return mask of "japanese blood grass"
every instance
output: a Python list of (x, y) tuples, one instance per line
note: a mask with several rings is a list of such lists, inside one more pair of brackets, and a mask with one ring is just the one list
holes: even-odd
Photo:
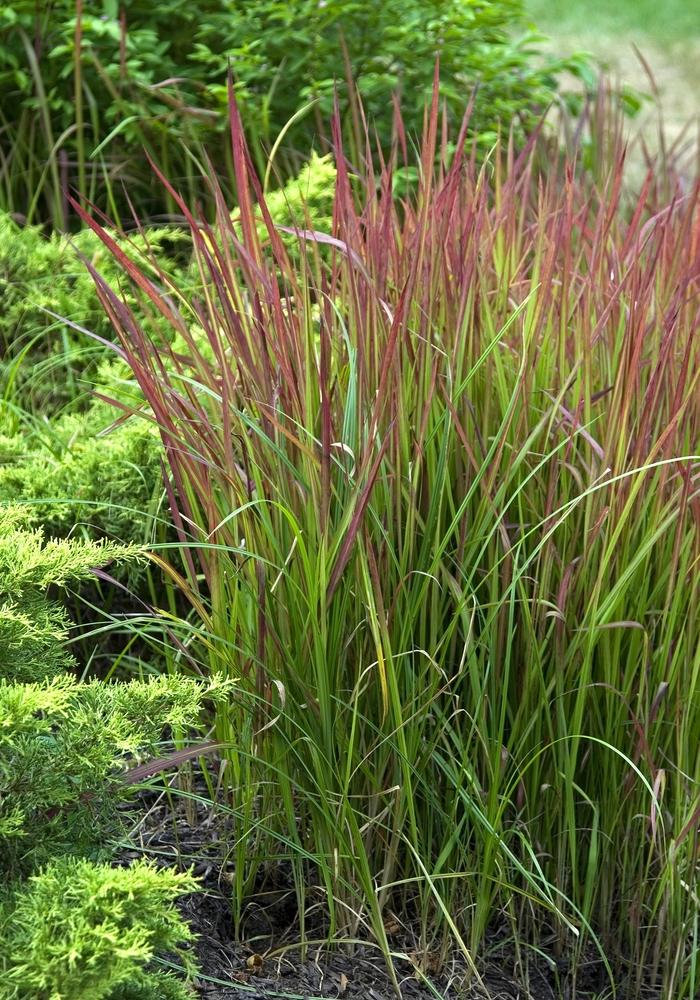
[(507, 924), (515, 941), (572, 958), (574, 973), (592, 939), (606, 950), (616, 984), (657, 986), (666, 997), (691, 998), (699, 991), (697, 829), (700, 816), (700, 621), (698, 612), (700, 367), (700, 194), (697, 185), (661, 204), (652, 175), (627, 211), (621, 153), (597, 187), (571, 164), (540, 173), (536, 139), (520, 155), (504, 147), (481, 169), (461, 152), (448, 164), (436, 102), (426, 117), (415, 198), (400, 202), (391, 195), (396, 155), (377, 177), (367, 163), (349, 167), (335, 126), (337, 176), (332, 233), (313, 232), (313, 219), (298, 219), (300, 251), (293, 261), (269, 219), (234, 106), (230, 115), (239, 200), (232, 217), (212, 177), (216, 224), (199, 223), (184, 202), (204, 292), (189, 299), (165, 273), (161, 293), (96, 222), (85, 217), (187, 345), (179, 354), (149, 340), (140, 319), (95, 272), (95, 281), (167, 450), (169, 500), (181, 541), (172, 564), (162, 551), (154, 557), (191, 604), (188, 642), (212, 671), (240, 681), (239, 719), (220, 718), (216, 736), (238, 747), (227, 759), (229, 803), (238, 817), (234, 903), (237, 918), (257, 875), (278, 858), (294, 871), (303, 936), (311, 909), (326, 906), (329, 937), (348, 940), (371, 934), (388, 956), (390, 913), (412, 922), (420, 956), (458, 944), (472, 961), (494, 923)]

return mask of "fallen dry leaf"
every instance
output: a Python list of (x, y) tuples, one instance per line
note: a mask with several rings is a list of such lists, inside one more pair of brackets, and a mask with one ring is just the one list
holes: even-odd
[(261, 971), (264, 963), (263, 957), (256, 953), (249, 956), (246, 961), (247, 968), (252, 972), (257, 974)]

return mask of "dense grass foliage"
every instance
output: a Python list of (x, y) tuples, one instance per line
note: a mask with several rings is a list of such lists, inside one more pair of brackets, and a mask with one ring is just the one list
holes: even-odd
[[(213, 675), (237, 678), (236, 752), (230, 754), (229, 797), (239, 821), (234, 892), (237, 915), (261, 863), (276, 858), (291, 864), (302, 917), (324, 891), (331, 938), (351, 939), (371, 933), (389, 955), (388, 913), (398, 913), (417, 927), (421, 954), (457, 942), (471, 962), (493, 921), (505, 921), (517, 941), (538, 945), (553, 933), (562, 952), (579, 959), (592, 939), (607, 950), (618, 983), (660, 985), (665, 996), (691, 999), (699, 990), (697, 844), (700, 786), (698, 562), (700, 518), (699, 189), (650, 175), (635, 199), (623, 197), (623, 153), (612, 151), (607, 176), (595, 185), (571, 163), (541, 171), (540, 146), (500, 148), (482, 168), (440, 121), (434, 100), (417, 162), (411, 161), (398, 118), (394, 154), (377, 177), (370, 156), (350, 166), (335, 122), (337, 180), (331, 230), (320, 232), (306, 219), (291, 256), (269, 216), (236, 109), (231, 114), (238, 201), (232, 216), (213, 178), (216, 222), (201, 223), (170, 188), (188, 222), (204, 293), (193, 298), (162, 273), (154, 284), (97, 223), (86, 219), (187, 349), (165, 352), (149, 338), (138, 314), (95, 273), (101, 297), (161, 434), (169, 469), (169, 496), (182, 559), (156, 557), (193, 609), (181, 627)], [(394, 175), (408, 164), (421, 174), (416, 191), (404, 200), (392, 197)], [(218, 736), (229, 741), (232, 721), (219, 718)]]
[(487, 148), (499, 123), (518, 119), (525, 128), (556, 93), (556, 73), (570, 63), (537, 57), (535, 39), (522, 25), (522, 0), (394, 0), (364, 4), (346, 0), (239, 3), (235, 0), (166, 0), (100, 4), (60, 0), (37, 5), (33, 0), (16, 0), (0, 10), (0, 206), (33, 222), (50, 220), (55, 229), (66, 229), (70, 221), (69, 196), (74, 188), (105, 208), (131, 216), (130, 203), (152, 216), (175, 208), (145, 164), (142, 148), (191, 193), (201, 192), (199, 142), (206, 138), (218, 171), (230, 174), (230, 163), (217, 139), (226, 125), (226, 73), (231, 65), (239, 98), (246, 110), (246, 125), (261, 160), (293, 116), (301, 112), (285, 142), (286, 160), (297, 165), (321, 142), (337, 83), (351, 132), (358, 124), (350, 110), (346, 80), (356, 80), (368, 114), (385, 138), (391, 123), (386, 113), (396, 88), (403, 91), (408, 130), (419, 130), (423, 102), (431, 84), (434, 59), (440, 53), (443, 67), (443, 96), (459, 115), (475, 83), (480, 89), (473, 123)]

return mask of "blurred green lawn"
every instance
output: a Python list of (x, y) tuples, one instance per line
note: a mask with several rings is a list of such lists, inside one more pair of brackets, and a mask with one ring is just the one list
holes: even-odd
[(693, 36), (700, 37), (700, 0), (526, 0), (526, 9), (528, 16), (541, 30), (554, 34), (592, 34), (611, 35), (623, 33), (629, 36), (642, 34), (649, 36), (657, 43), (671, 42)]
[[(697, 135), (697, 128), (687, 133), (685, 126), (700, 117), (700, 0), (525, 0), (526, 17), (547, 39), (546, 48), (564, 55), (576, 51), (585, 51), (607, 70), (613, 79), (632, 87), (636, 92), (648, 94), (652, 90), (646, 68), (638, 56), (640, 52), (653, 77), (657, 100), (667, 141), (672, 141), (681, 135)], [(639, 133), (654, 147), (658, 133), (657, 112), (653, 103), (647, 105), (631, 130), (631, 134)]]

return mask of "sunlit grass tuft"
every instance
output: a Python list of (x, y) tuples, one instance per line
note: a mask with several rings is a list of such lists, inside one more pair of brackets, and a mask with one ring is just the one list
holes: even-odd
[(504, 146), (481, 168), (462, 151), (450, 160), (435, 103), (427, 116), (414, 193), (402, 200), (391, 195), (405, 137), (398, 117), (396, 153), (381, 171), (346, 160), (335, 123), (337, 177), (332, 232), (317, 233), (310, 218), (298, 219), (300, 252), (292, 258), (266, 211), (235, 106), (230, 114), (238, 199), (232, 216), (212, 178), (216, 223), (201, 223), (162, 178), (189, 225), (204, 292), (194, 299), (162, 273), (163, 294), (97, 223), (89, 222), (187, 347), (177, 352), (148, 338), (141, 320), (95, 272), (95, 280), (167, 451), (169, 499), (180, 539), (176, 554), (162, 548), (154, 557), (193, 609), (184, 626), (187, 646), (206, 670), (239, 680), (238, 711), (221, 715), (216, 736), (236, 747), (227, 757), (228, 797), (238, 820), (234, 898), (236, 919), (262, 867), (278, 858), (291, 866), (299, 902), (301, 933), (322, 895), (333, 940), (372, 936), (389, 957), (388, 912), (411, 919), (420, 955), (458, 945), (471, 964), (495, 921), (505, 922), (517, 941), (536, 942), (553, 932), (555, 951), (580, 958), (591, 941), (607, 951), (617, 982), (663, 986), (665, 996), (689, 999), (697, 994), (697, 831), (700, 814), (700, 625), (698, 610), (700, 423), (700, 199), (698, 187), (661, 197), (674, 178), (649, 179), (630, 209), (623, 197), (623, 156), (617, 149), (597, 187), (571, 164), (542, 172), (538, 140), (520, 153)]

